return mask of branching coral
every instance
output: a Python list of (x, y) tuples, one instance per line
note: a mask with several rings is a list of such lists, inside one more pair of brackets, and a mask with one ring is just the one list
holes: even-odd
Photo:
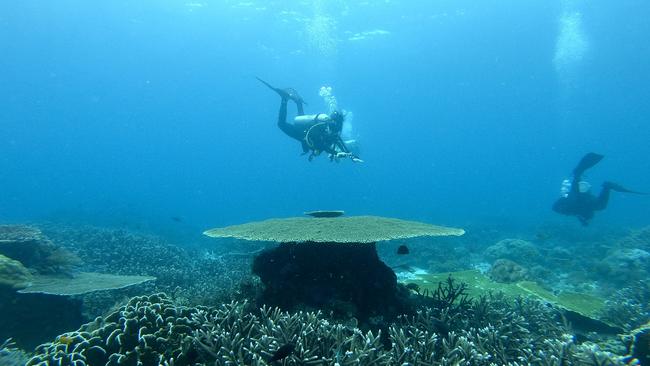
[(288, 358), (288, 364), (317, 365), (325, 364), (356, 365), (385, 364), (389, 357), (382, 349), (380, 335), (370, 332), (364, 333), (357, 329), (331, 323), (324, 319), (320, 312), (300, 312), (292, 314), (283, 312), (276, 308), (265, 307), (254, 313), (244, 313), (244, 303), (231, 303), (212, 313), (198, 312), (193, 319), (200, 326), (195, 332), (195, 339), (209, 359), (214, 360), (215, 364), (234, 365), (265, 365), (274, 352), (284, 345), (290, 343), (295, 345), (294, 351)]
[[(292, 349), (281, 362), (285, 365), (373, 365), (377, 366), (400, 365), (553, 365), (588, 364), (603, 365), (624, 365), (622, 360), (597, 350), (576, 344), (571, 336), (567, 336), (556, 312), (537, 301), (521, 299), (512, 303), (497, 295), (484, 297), (477, 301), (467, 300), (461, 309), (445, 303), (439, 308), (423, 309), (413, 316), (399, 318), (397, 322), (388, 328), (388, 333), (368, 331), (330, 321), (320, 312), (284, 312), (277, 308), (264, 307), (255, 309), (247, 302), (232, 302), (216, 307), (185, 307), (176, 305), (162, 293), (146, 297), (136, 297), (106, 318), (99, 318), (76, 331), (59, 336), (54, 342), (39, 346), (27, 366), (61, 364), (80, 366), (112, 365), (175, 366), (198, 365), (269, 365), (274, 353), (290, 343)], [(440, 298), (451, 298), (450, 294), (459, 294), (459, 286), (450, 281), (440, 291)], [(383, 336), (388, 340), (387, 345), (382, 340)]]
[(602, 318), (610, 323), (628, 331), (640, 326), (650, 321), (650, 282), (646, 281), (638, 281), (628, 286), (617, 291), (612, 298), (605, 303), (605, 307), (602, 312)]

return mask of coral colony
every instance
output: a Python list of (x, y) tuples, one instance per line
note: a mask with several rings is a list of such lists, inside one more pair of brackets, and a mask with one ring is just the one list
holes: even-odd
[[(610, 299), (584, 293), (568, 282), (564, 291), (551, 291), (542, 277), (549, 272), (543, 266), (554, 266), (569, 271), (577, 266), (556, 260), (563, 248), (548, 248), (527, 240), (502, 238), (482, 248), (476, 269), (441, 273), (422, 271), (396, 275), (392, 268), (379, 259), (381, 252), (400, 260), (442, 240), (461, 241), (465, 230), (374, 216), (344, 217), (342, 211), (313, 211), (304, 218), (274, 219), (208, 230), (204, 234), (222, 241), (229, 250), (208, 252), (172, 245), (157, 237), (120, 230), (42, 225), (40, 230), (30, 226), (0, 226), (0, 291), (14, 305), (3, 308), (0, 337), (9, 338), (0, 345), (0, 365), (58, 366), (311, 365), (648, 365), (650, 286), (643, 280), (617, 288)], [(623, 271), (638, 275), (645, 273), (643, 252), (650, 248), (650, 228), (620, 239), (604, 260), (591, 264), (600, 271), (611, 273), (611, 284), (626, 276)], [(444, 252), (429, 250), (437, 256), (429, 260), (434, 268), (475, 239), (471, 237)], [(32, 308), (29, 321), (21, 320), (26, 306)], [(584, 267), (590, 261), (575, 254)], [(57, 317), (48, 316), (52, 308), (57, 309)], [(408, 240), (408, 251), (398, 249)], [(94, 319), (74, 331), (86, 319)], [(36, 321), (40, 329), (27, 325)], [(34, 348), (32, 354), (21, 350)]]

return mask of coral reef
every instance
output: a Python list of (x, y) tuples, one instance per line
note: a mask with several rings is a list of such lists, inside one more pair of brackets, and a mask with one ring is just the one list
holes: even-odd
[(646, 323), (650, 322), (650, 280), (631, 282), (629, 286), (618, 290), (605, 303), (605, 305), (601, 312), (600, 317), (609, 323), (620, 327), (628, 332)]
[(632, 356), (638, 360), (641, 366), (650, 366), (650, 322), (632, 332), (633, 339), (632, 352)]
[(278, 350), (284, 350), (283, 365), (535, 365), (599, 364), (606, 365), (623, 365), (623, 359), (590, 347), (578, 345), (567, 333), (558, 312), (538, 301), (520, 298), (513, 302), (498, 295), (488, 295), (473, 301), (463, 297), (463, 287), (450, 280), (440, 286), (440, 292), (434, 296), (436, 307), (422, 309), (412, 316), (403, 316), (385, 332), (362, 331), (356, 327), (330, 321), (320, 312), (284, 312), (276, 308), (265, 307), (253, 309), (245, 302), (233, 302), (214, 307), (185, 307), (176, 305), (164, 294), (132, 298), (127, 304), (105, 318), (99, 318), (76, 331), (60, 335), (52, 342), (39, 346), (27, 366), (60, 364), (81, 366), (112, 365), (172, 366), (201, 365), (268, 365)]
[(17, 289), (26, 287), (31, 278), (31, 273), (18, 261), (12, 259), (0, 254), (0, 286), (6, 286)]
[(339, 243), (372, 243), (380, 241), (426, 236), (461, 236), (466, 232), (462, 229), (438, 226), (419, 222), (373, 216), (353, 216), (349, 217), (325, 218), (305, 218), (301, 217), (280, 219), (272, 219), (221, 228), (217, 228), (205, 231), (204, 234), (210, 237), (224, 238), (229, 237), (254, 241), (269, 241), (281, 243), (294, 242), (307, 242), (316, 243), (320, 242)]
[(81, 301), (70, 297), (56, 296), (40, 294), (17, 294), (13, 288), (0, 288), (0, 339), (11, 337), (22, 348), (29, 349), (58, 334), (69, 329), (74, 329), (87, 320), (82, 317)]
[(498, 282), (507, 283), (514, 283), (526, 280), (528, 277), (528, 270), (513, 261), (506, 259), (497, 259), (493, 264), (490, 269), (488, 273), (491, 279)]
[(618, 248), (611, 251), (601, 262), (598, 266), (599, 272), (610, 281), (623, 284), (627, 284), (650, 277), (650, 253), (645, 250), (637, 248)]
[[(465, 230), (438, 226), (417, 222), (371, 216), (330, 218), (298, 218), (276, 219), (208, 230), (205, 235), (218, 238), (235, 238), (252, 241), (274, 241), (281, 244), (277, 247), (264, 251), (255, 258), (253, 271), (265, 286), (260, 302), (293, 310), (303, 307), (348, 312), (347, 316), (357, 317), (363, 324), (375, 317), (393, 319), (398, 315), (408, 311), (408, 305), (400, 291), (394, 272), (378, 258), (375, 241), (428, 236), (461, 236)], [(330, 304), (337, 304), (333, 310)], [(402, 294), (408, 294), (403, 288)]]
[(5, 366), (24, 366), (29, 359), (29, 356), (23, 351), (15, 347), (15, 343), (10, 339), (8, 339), (1, 343), (0, 344), (0, 365)]
[[(41, 228), (54, 242), (63, 245), (81, 258), (85, 264), (82, 269), (94, 272), (101, 272), (125, 275), (151, 276), (156, 277), (156, 282), (145, 285), (148, 292), (167, 292), (183, 304), (200, 304), (213, 305), (230, 300), (239, 289), (239, 283), (250, 276), (250, 268), (252, 261), (252, 255), (225, 255), (229, 253), (200, 251), (169, 243), (161, 237), (119, 229), (110, 229), (87, 226), (70, 227), (62, 225), (44, 224)], [(104, 298), (100, 296), (85, 297), (85, 306), (95, 309), (89, 313), (94, 317), (106, 311), (115, 302), (110, 298)], [(123, 295), (128, 297), (139, 294), (133, 291), (124, 291)]]
[(519, 297), (532, 297), (554, 306), (562, 310), (563, 316), (572, 322), (576, 331), (585, 332), (599, 331), (605, 334), (614, 334), (624, 331), (616, 324), (608, 322), (601, 314), (606, 303), (602, 298), (587, 294), (568, 291), (551, 292), (534, 282), (526, 281), (515, 283), (505, 283), (495, 282), (485, 275), (476, 270), (437, 274), (423, 274), (415, 276), (407, 280), (407, 285), (416, 285), (420, 294), (427, 294), (438, 291), (441, 283), (449, 282), (449, 275), (464, 285), (466, 294), (470, 297), (477, 298), (490, 293), (499, 293), (512, 301)]
[(97, 291), (120, 289), (155, 280), (155, 277), (137, 276), (122, 276), (89, 272), (79, 272), (69, 276), (41, 276), (35, 277), (30, 285), (25, 289), (18, 291), (18, 293), (35, 293), (65, 296), (80, 295)]
[(261, 253), (254, 259), (253, 272), (259, 276), (265, 287), (259, 302), (289, 310), (293, 310), (305, 308), (322, 310), (328, 313), (333, 312), (345, 318), (354, 317), (363, 323), (372, 317), (382, 316), (392, 320), (398, 315), (409, 311), (406, 299), (409, 295), (404, 291), (400, 292), (394, 272), (378, 258), (374, 244), (307, 243), (282, 243), (278, 247)]
[(80, 259), (71, 252), (64, 248), (56, 245), (45, 236), (39, 229), (32, 226), (18, 225), (0, 225), (0, 253), (20, 262), (26, 267), (31, 269), (40, 274), (55, 274), (68, 273), (73, 270), (81, 264)]
[(642, 249), (646, 251), (650, 251), (650, 226), (649, 226), (638, 230), (637, 230), (622, 238), (618, 242), (618, 246), (625, 248), (637, 248)]
[(169, 298), (162, 294), (147, 296), (132, 298), (127, 304), (105, 318), (99, 317), (92, 322), (84, 325), (77, 331), (66, 333), (57, 337), (54, 342), (44, 344), (36, 348), (34, 357), (29, 360), (27, 366), (61, 364), (97, 366), (95, 365), (135, 365), (141, 363), (146, 366), (163, 364), (164, 361), (172, 362), (176, 365), (190, 365), (194, 363), (196, 355), (191, 336), (193, 332), (191, 316), (201, 309), (175, 306)]
[(539, 250), (537, 248), (533, 243), (520, 239), (504, 239), (485, 249), (484, 256), (492, 261), (500, 259), (507, 259), (520, 264), (527, 265), (531, 265), (539, 262), (540, 256)]
[(274, 352), (284, 345), (293, 344), (295, 349), (284, 362), (288, 365), (387, 365), (390, 361), (389, 354), (383, 351), (380, 335), (370, 331), (363, 333), (358, 329), (326, 321), (320, 312), (299, 312), (294, 314), (283, 312), (276, 308), (265, 307), (255, 312), (245, 312), (245, 303), (233, 303), (211, 312), (199, 312), (194, 318), (199, 327), (195, 333), (195, 341), (200, 346), (205, 364), (234, 365), (267, 365)]

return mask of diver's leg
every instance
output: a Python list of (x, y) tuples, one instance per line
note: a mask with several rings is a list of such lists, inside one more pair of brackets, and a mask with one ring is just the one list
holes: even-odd
[(291, 124), (287, 123), (287, 105), (288, 99), (283, 97), (281, 101), (278, 117), (278, 123), (277, 121), (278, 126), (284, 133), (293, 138), (298, 140), (302, 140), (302, 136), (301, 132), (297, 130), (296, 126)]
[(279, 128), (284, 132), (288, 134), (287, 130), (290, 126), (287, 122), (287, 105), (288, 99), (287, 99), (283, 97), (281, 100), (277, 123)]
[(610, 194), (611, 190), (611, 187), (607, 184), (603, 184), (600, 194), (598, 196), (595, 201), (594, 208), (595, 211), (603, 210), (607, 207)]
[(584, 172), (588, 169), (592, 167), (602, 160), (604, 156), (599, 154), (593, 153), (587, 153), (580, 161), (577, 166), (573, 170), (573, 179), (570, 191), (570, 195), (575, 195), (579, 194), (579, 183)]
[(301, 116), (305, 114), (304, 112), (304, 108), (302, 100), (297, 100), (299, 101), (295, 101), (297, 108), (297, 116)]
[(593, 153), (587, 153), (580, 161), (573, 171), (574, 176), (580, 176), (588, 169), (592, 167), (602, 160), (604, 156), (599, 154)]

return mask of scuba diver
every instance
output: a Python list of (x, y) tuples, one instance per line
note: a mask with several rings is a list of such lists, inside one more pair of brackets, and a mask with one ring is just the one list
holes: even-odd
[[(281, 96), (281, 101), (278, 119), (278, 127), (287, 135), (299, 141), (302, 145), (303, 155), (309, 153), (309, 161), (323, 152), (328, 153), (331, 161), (338, 161), (343, 158), (349, 158), (354, 162), (364, 162), (359, 157), (352, 153), (341, 137), (341, 133), (345, 117), (340, 111), (336, 110), (329, 114), (305, 115), (303, 105), (307, 104), (297, 92), (297, 91), (291, 88), (282, 89), (274, 87), (265, 81), (257, 77), (258, 80)], [(297, 105), (297, 115), (292, 123), (287, 123), (287, 104), (290, 99)]]
[(587, 226), (589, 222), (594, 216), (595, 211), (604, 210), (607, 206), (611, 190), (628, 193), (641, 194), (645, 193), (633, 191), (625, 188), (615, 183), (606, 181), (602, 184), (602, 188), (598, 196), (593, 195), (590, 191), (592, 185), (587, 182), (581, 180), (583, 173), (601, 161), (604, 156), (596, 153), (587, 153), (580, 161), (573, 171), (573, 175), (572, 180), (566, 179), (562, 182), (561, 191), (561, 196), (554, 204), (552, 208), (556, 212), (565, 215), (577, 217), (583, 226)]

